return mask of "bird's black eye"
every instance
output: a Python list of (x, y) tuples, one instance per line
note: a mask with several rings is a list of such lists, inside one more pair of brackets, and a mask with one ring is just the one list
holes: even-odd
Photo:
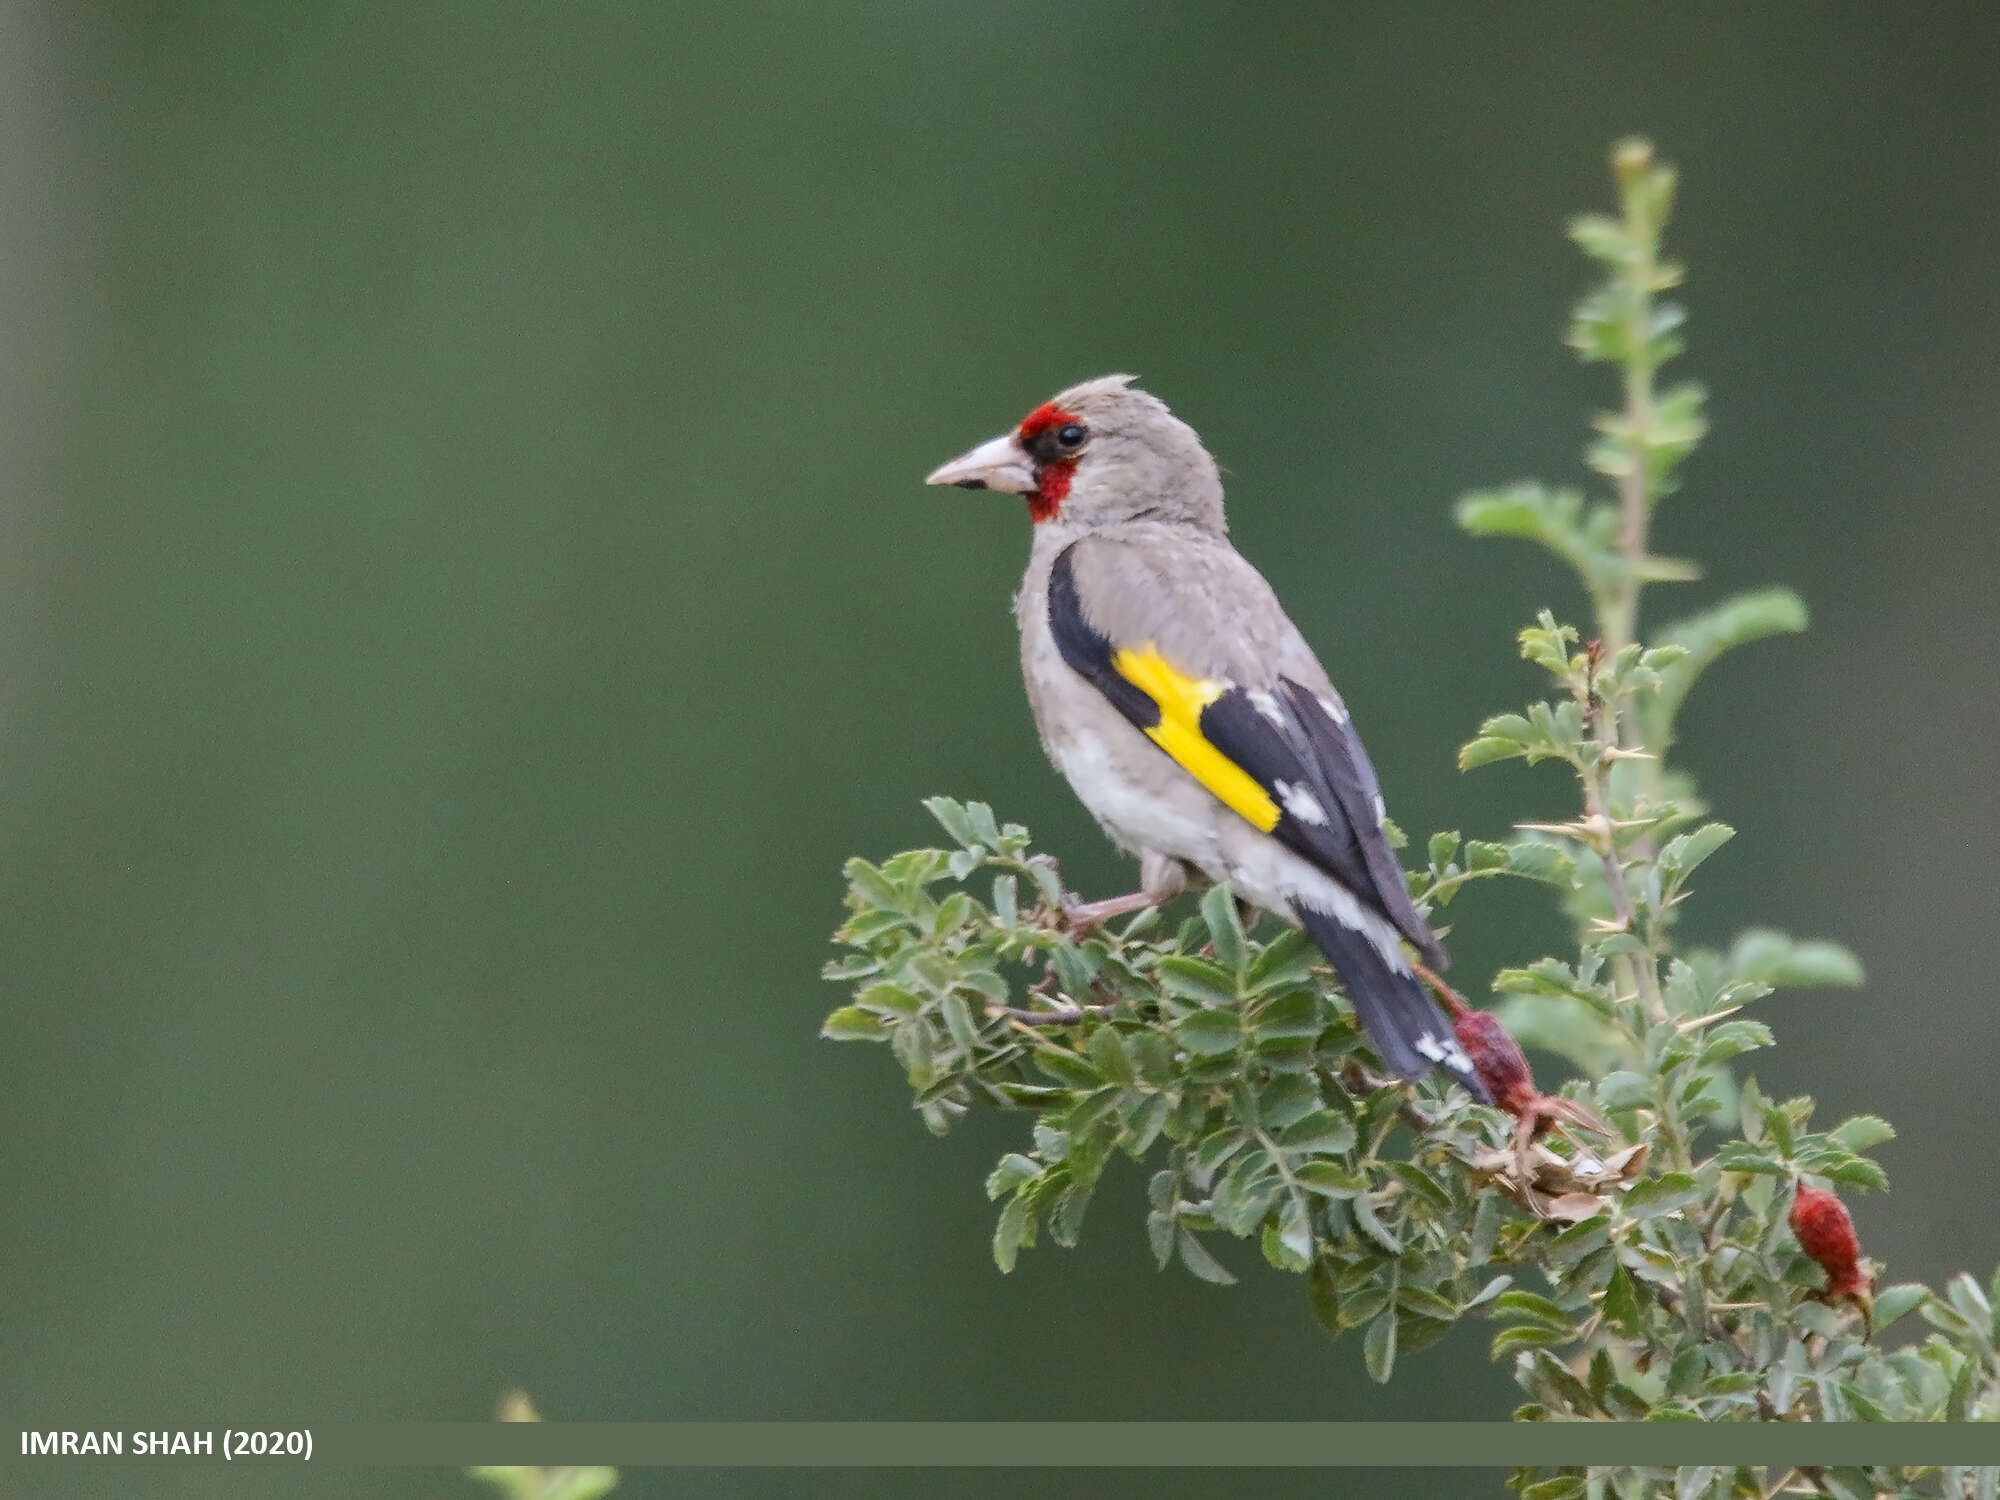
[(1089, 434), (1087, 428), (1077, 423), (1068, 423), (1060, 427), (1056, 433), (1056, 440), (1061, 447), (1068, 450), (1073, 450), (1081, 446)]

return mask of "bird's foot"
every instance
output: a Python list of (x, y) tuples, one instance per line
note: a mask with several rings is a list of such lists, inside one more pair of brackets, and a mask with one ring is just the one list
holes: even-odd
[(1064, 933), (1074, 941), (1088, 936), (1108, 920), (1157, 905), (1158, 898), (1144, 890), (1089, 903), (1082, 902), (1074, 893), (1065, 892), (1060, 906)]

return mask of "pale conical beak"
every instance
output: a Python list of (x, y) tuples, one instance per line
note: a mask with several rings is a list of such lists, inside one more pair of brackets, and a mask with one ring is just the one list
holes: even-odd
[(1037, 490), (1034, 463), (1014, 433), (1009, 432), (982, 444), (933, 471), (924, 482), (930, 485), (950, 485), (968, 489), (980, 489), (1025, 494)]

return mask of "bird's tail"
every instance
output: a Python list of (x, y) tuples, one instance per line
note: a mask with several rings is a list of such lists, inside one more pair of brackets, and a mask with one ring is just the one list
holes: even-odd
[(1492, 1101), (1435, 1001), (1412, 974), (1392, 966), (1371, 935), (1327, 913), (1299, 903), (1297, 910), (1303, 926), (1337, 971), (1363, 1029), (1387, 1068), (1403, 1079), (1420, 1078), (1432, 1065), (1439, 1066), (1483, 1103)]

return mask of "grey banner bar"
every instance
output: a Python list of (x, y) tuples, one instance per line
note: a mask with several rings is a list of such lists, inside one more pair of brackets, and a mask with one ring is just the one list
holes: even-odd
[(2000, 1424), (1595, 1423), (825, 1422), (768, 1422), (335, 1424), (315, 1429), (315, 1463), (442, 1465), (504, 1464), (729, 1467), (1403, 1467), (1787, 1465), (2000, 1465)]

